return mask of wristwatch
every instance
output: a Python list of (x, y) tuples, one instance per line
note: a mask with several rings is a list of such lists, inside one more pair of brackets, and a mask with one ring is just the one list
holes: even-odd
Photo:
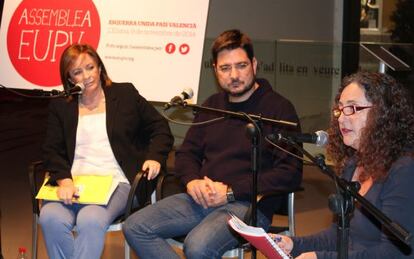
[(233, 202), (235, 201), (235, 197), (232, 189), (230, 186), (227, 186), (227, 190), (226, 194), (227, 198), (227, 202)]

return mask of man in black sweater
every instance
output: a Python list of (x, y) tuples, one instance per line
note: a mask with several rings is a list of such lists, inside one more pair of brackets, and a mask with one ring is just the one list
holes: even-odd
[[(184, 252), (187, 258), (221, 258), (222, 254), (238, 244), (237, 237), (227, 228), (228, 210), (243, 219), (250, 205), (252, 190), (251, 159), (251, 141), (246, 134), (246, 121), (235, 118), (227, 118), (200, 126), (191, 126), (182, 145), (176, 153), (175, 166), (176, 174), (187, 188), (187, 192), (168, 197), (132, 215), (124, 224), (124, 233), (128, 241), (140, 258), (180, 258), (164, 239), (187, 234), (184, 244)], [(223, 91), (208, 98), (203, 106), (258, 115), (268, 118), (299, 123), (298, 117), (292, 103), (274, 91), (265, 79), (256, 79), (257, 61), (254, 55), (251, 40), (238, 30), (230, 30), (222, 33), (215, 41), (212, 48), (215, 73), (219, 84)], [(258, 194), (268, 193), (281, 188), (294, 188), (299, 186), (302, 178), (302, 161), (262, 141), (262, 155), (260, 163), (261, 168), (258, 178)], [(258, 225), (266, 229), (271, 222), (271, 216), (275, 209), (281, 205), (282, 199), (277, 199), (262, 207), (257, 214)], [(283, 130), (299, 131), (301, 127), (295, 127), (262, 123), (261, 128), (263, 137), (269, 134)], [(206, 121), (218, 117), (214, 114), (199, 111), (194, 120), (196, 122)]]

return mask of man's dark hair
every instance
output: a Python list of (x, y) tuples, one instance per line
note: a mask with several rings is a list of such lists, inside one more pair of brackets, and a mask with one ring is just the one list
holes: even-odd
[(233, 30), (228, 30), (222, 33), (217, 37), (213, 43), (212, 48), (212, 55), (214, 64), (218, 63), (217, 62), (217, 57), (220, 52), (224, 50), (231, 50), (235, 49), (240, 48), (244, 49), (247, 54), (248, 58), (252, 61), (254, 56), (254, 52), (253, 47), (251, 40), (247, 35), (236, 29), (231, 29)]

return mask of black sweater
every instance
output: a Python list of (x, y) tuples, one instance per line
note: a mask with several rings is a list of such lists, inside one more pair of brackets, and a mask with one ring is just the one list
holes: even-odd
[[(202, 126), (191, 126), (182, 145), (176, 153), (175, 165), (177, 174), (184, 185), (195, 179), (202, 179), (205, 175), (214, 181), (219, 181), (231, 186), (234, 192), (236, 200), (250, 201), (252, 188), (251, 157), (251, 141), (246, 134), (246, 121), (235, 118), (228, 118)], [(261, 194), (267, 193), (284, 188), (294, 188), (299, 186), (302, 178), (302, 162), (272, 146), (263, 139), (264, 136), (283, 130), (300, 131), (300, 126), (296, 127), (279, 125), (272, 125), (268, 123), (263, 123), (261, 144), (262, 150), (261, 168), (258, 179), (258, 189)], [(292, 104), (285, 98), (273, 91), (269, 83), (265, 80), (257, 79), (259, 87), (246, 101), (238, 103), (229, 103), (227, 94), (223, 93), (214, 94), (205, 101), (204, 106), (258, 115), (272, 119), (299, 122), (296, 112)], [(201, 112), (195, 116), (194, 122), (206, 121), (218, 116), (211, 113)], [(290, 149), (283, 144), (284, 148)]]

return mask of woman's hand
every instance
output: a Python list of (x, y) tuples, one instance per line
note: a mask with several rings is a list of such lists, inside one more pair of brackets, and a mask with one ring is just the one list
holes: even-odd
[(297, 259), (317, 259), (316, 253), (314, 252), (305, 252), (307, 253), (303, 253), (299, 256), (295, 258)]
[[(293, 242), (291, 238), (287, 236), (269, 233), (269, 235), (278, 245), (281, 249), (285, 251), (285, 253), (290, 254), (293, 248)], [(307, 253), (303, 253), (297, 257), (294, 258), (298, 259), (317, 259), (316, 253), (314, 252), (305, 252)]]
[(68, 178), (63, 179), (57, 181), (57, 182), (59, 186), (57, 190), (57, 194), (58, 198), (64, 202), (64, 204), (72, 204), (72, 199), (75, 197), (79, 197), (76, 187), (75, 187), (73, 182), (72, 179)]
[(278, 246), (288, 254), (292, 251), (293, 247), (293, 242), (291, 238), (287, 236), (269, 233), (269, 236), (276, 242)]
[(154, 160), (146, 160), (143, 165), (142, 168), (143, 171), (148, 171), (147, 175), (147, 179), (150, 180), (154, 179), (159, 173), (161, 168), (161, 167), (160, 163)]

